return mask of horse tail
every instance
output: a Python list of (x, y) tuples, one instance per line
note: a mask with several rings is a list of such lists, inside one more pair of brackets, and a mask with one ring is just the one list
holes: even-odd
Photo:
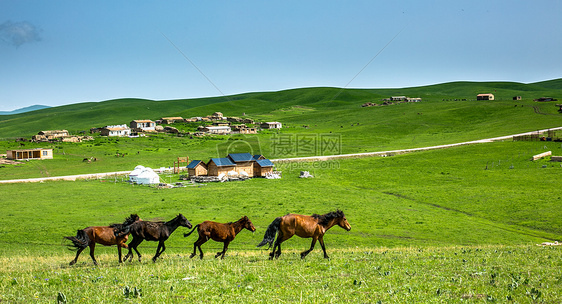
[(188, 233), (184, 233), (184, 235), (182, 236), (186, 237), (190, 236), (194, 231), (195, 230), (200, 226), (200, 224), (196, 224), (198, 225), (195, 225), (193, 229)]
[(281, 221), (283, 219), (280, 217), (278, 217), (269, 225), (264, 235), (264, 239), (257, 245), (257, 247), (261, 247), (268, 243), (269, 243), (269, 247), (270, 249), (272, 245), (278, 230), (279, 230)]
[(83, 249), (89, 246), (90, 240), (89, 236), (87, 234), (84, 230), (79, 230), (78, 229), (76, 237), (71, 236), (63, 237), (73, 242), (72, 246), (74, 246), (77, 250), (79, 249)]

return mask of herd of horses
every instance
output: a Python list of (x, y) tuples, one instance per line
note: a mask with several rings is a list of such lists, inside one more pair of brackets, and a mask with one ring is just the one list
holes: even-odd
[[(98, 265), (94, 255), (96, 243), (107, 246), (117, 245), (119, 257), (119, 263), (133, 259), (133, 249), (137, 254), (139, 263), (142, 256), (136, 247), (145, 240), (158, 242), (156, 254), (152, 259), (154, 263), (166, 249), (165, 242), (177, 228), (181, 226), (189, 229), (193, 228), (189, 233), (185, 233), (183, 237), (188, 237), (197, 229), (199, 237), (195, 242), (193, 252), (190, 256), (190, 259), (197, 255), (197, 249), (202, 260), (204, 255), (201, 246), (210, 239), (223, 243), (223, 250), (217, 253), (214, 257), (223, 259), (230, 243), (234, 240), (237, 234), (244, 229), (255, 232), (256, 228), (246, 215), (236, 222), (220, 223), (209, 221), (205, 221), (193, 227), (187, 218), (181, 214), (169, 221), (144, 221), (136, 214), (132, 214), (121, 224), (114, 224), (107, 226), (93, 226), (78, 230), (76, 236), (63, 237), (73, 242), (70, 246), (78, 250), (75, 257), (69, 264), (74, 265), (82, 251), (89, 247), (91, 257), (95, 265)], [(326, 252), (323, 236), (330, 228), (337, 225), (348, 231), (352, 229), (342, 210), (337, 210), (323, 215), (314, 214), (310, 216), (295, 214), (289, 214), (275, 219), (267, 228), (263, 240), (256, 246), (261, 247), (268, 243), (270, 249), (273, 245), (273, 251), (269, 254), (269, 259), (278, 258), (281, 254), (281, 243), (296, 235), (302, 238), (312, 238), (310, 249), (303, 251), (300, 258), (304, 259), (313, 249), (318, 240), (324, 253), (324, 258), (329, 258)], [(121, 248), (128, 249), (128, 252), (122, 260)], [(126, 245), (130, 234), (133, 239)]]

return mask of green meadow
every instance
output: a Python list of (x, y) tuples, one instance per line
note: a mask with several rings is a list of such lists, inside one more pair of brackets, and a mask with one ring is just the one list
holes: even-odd
[[(261, 302), (275, 301), (302, 302), (446, 302), (490, 300), (524, 302), (557, 302), (562, 289), (561, 248), (536, 246), (542, 242), (562, 239), (562, 222), (557, 211), (561, 202), (559, 190), (562, 166), (546, 161), (531, 162), (528, 156), (544, 151), (544, 142), (499, 142), (385, 157), (346, 159), (330, 163), (285, 163), (281, 180), (256, 179), (242, 182), (220, 183), (183, 188), (163, 189), (129, 184), (118, 179), (2, 185), (3, 197), (0, 259), (4, 287), (2, 299), (9, 302), (52, 302), (60, 291), (72, 302), (113, 302), (127, 299), (123, 292), (126, 287), (142, 289), (142, 295), (133, 301), (166, 303), (192, 299), (197, 301), (232, 302), (238, 299)], [(169, 220), (181, 212), (194, 224), (207, 220), (230, 222), (247, 214), (253, 222), (258, 232), (242, 231), (231, 245), (224, 260), (214, 260), (214, 253), (221, 250), (221, 244), (210, 241), (203, 245), (204, 259), (189, 259), (196, 236), (183, 238), (181, 234), (189, 230), (180, 227), (167, 242), (167, 250), (155, 264), (150, 261), (156, 250), (156, 243), (144, 242), (139, 246), (144, 261), (118, 265), (116, 248), (97, 245), (96, 254), (101, 266), (95, 267), (85, 250), (74, 267), (67, 266), (76, 253), (67, 249), (61, 238), (87, 226), (121, 222), (129, 213), (138, 213), (144, 220)], [(344, 211), (352, 227), (349, 233), (336, 226), (327, 232), (325, 240), (331, 260), (323, 260), (319, 245), (305, 260), (300, 260), (298, 253), (308, 248), (311, 240), (295, 238), (283, 243), (283, 253), (278, 261), (268, 261), (268, 250), (256, 248), (268, 224), (276, 217), (290, 212), (307, 214), (328, 212), (339, 208)], [(300, 170), (308, 170), (316, 177), (302, 180), (297, 177)], [(553, 144), (547, 149), (562, 150)], [(178, 176), (164, 176), (176, 181)]]
[[(559, 303), (562, 299), (562, 246), (536, 246), (543, 242), (562, 241), (562, 219), (559, 212), (562, 165), (547, 158), (531, 162), (531, 156), (547, 151), (562, 156), (562, 143), (553, 141), (505, 141), (380, 157), (349, 158), (326, 161), (278, 163), (284, 178), (277, 180), (255, 179), (241, 182), (213, 183), (170, 189), (128, 184), (125, 177), (64, 182), (0, 185), (0, 301), (8, 303), (55, 303), (59, 294), (69, 303), (110, 303), (130, 301), (134, 303), (224, 302), (375, 303), (454, 303), (458, 302)], [(268, 157), (307, 156), (319, 151), (308, 149), (278, 152), (278, 139), (334, 136), (342, 146), (319, 154), (337, 154), (391, 150), (460, 142), (561, 126), (562, 118), (553, 103), (534, 103), (531, 97), (560, 96), (560, 80), (526, 85), (510, 83), (454, 83), (419, 88), (374, 90), (304, 89), (187, 101), (116, 101), (68, 106), (0, 117), (0, 150), (20, 147), (14, 138), (34, 135), (40, 129), (86, 130), (95, 125), (126, 123), (132, 119), (207, 115), (218, 110), (229, 116), (245, 115), (263, 121), (278, 120), (288, 127), (278, 132), (268, 131), (252, 137), (239, 136), (195, 138), (158, 135), (141, 138), (96, 138), (92, 142), (36, 144), (25, 142), (25, 147), (54, 147), (55, 159), (0, 167), (0, 179), (6, 179), (131, 170), (138, 164), (156, 168), (170, 166), (177, 157), (206, 160), (220, 155), (231, 144), (247, 143)], [(168, 220), (182, 212), (194, 225), (205, 220), (231, 222), (247, 214), (258, 230), (254, 233), (243, 230), (231, 244), (224, 261), (212, 258), (223, 246), (212, 241), (203, 244), (204, 259), (189, 259), (196, 236), (182, 237), (188, 229), (180, 227), (166, 243), (167, 249), (155, 264), (150, 259), (156, 251), (156, 243), (144, 241), (139, 247), (144, 260), (118, 264), (116, 247), (95, 246), (100, 267), (94, 267), (86, 249), (75, 266), (67, 266), (75, 254), (62, 239), (88, 226), (122, 222), (130, 213), (138, 213), (143, 220)], [(319, 244), (303, 261), (298, 254), (310, 246), (310, 239), (293, 238), (282, 244), (283, 253), (278, 260), (268, 261), (268, 250), (256, 247), (272, 220), (287, 213), (325, 213), (338, 209), (343, 209), (352, 228), (349, 232), (334, 226), (324, 237), (330, 260), (323, 259)], [(394, 95), (424, 98), (421, 103), (364, 108), (360, 104)], [(480, 92), (494, 92), (499, 100), (486, 102), (469, 100)], [(179, 175), (162, 175), (166, 182), (179, 182)], [(298, 179), (302, 170), (310, 171), (314, 178)], [(97, 157), (97, 162), (82, 162), (83, 158)], [(524, 96), (524, 100), (512, 101), (510, 96)], [(74, 111), (81, 119), (70, 120)], [(113, 106), (122, 105), (122, 110), (112, 111)]]

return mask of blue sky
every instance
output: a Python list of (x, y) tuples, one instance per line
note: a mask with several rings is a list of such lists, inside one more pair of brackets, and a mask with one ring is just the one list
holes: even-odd
[(0, 112), (37, 104), (54, 106), (74, 103), (132, 97), (159, 100), (228, 95), (247, 92), (274, 91), (293, 88), (321, 86), (359, 88), (399, 88), (455, 81), (512, 81), (528, 83), (562, 77), (562, 17), (562, 1), (497, 1), (493, 0), (459, 1), (302, 1), (117, 1), (1, 0), (0, 5)]

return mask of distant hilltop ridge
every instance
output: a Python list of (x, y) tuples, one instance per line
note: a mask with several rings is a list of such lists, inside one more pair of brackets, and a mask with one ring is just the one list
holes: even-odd
[(0, 111), (0, 115), (10, 115), (24, 113), (39, 110), (47, 108), (51, 108), (49, 106), (41, 105), (32, 105), (34, 106), (30, 106), (18, 109), (11, 111)]

